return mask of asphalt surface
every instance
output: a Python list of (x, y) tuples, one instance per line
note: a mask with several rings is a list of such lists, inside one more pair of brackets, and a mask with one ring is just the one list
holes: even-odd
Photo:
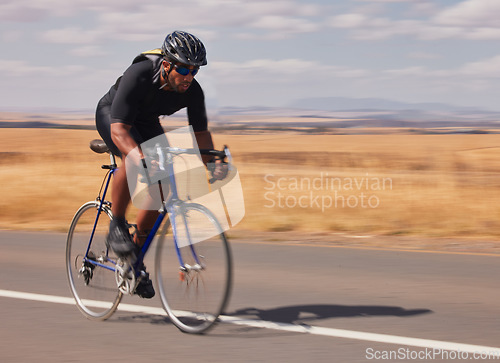
[[(242, 239), (232, 241), (235, 269), (234, 289), (224, 320), (205, 336), (183, 334), (169, 322), (168, 318), (146, 307), (160, 308), (160, 299), (144, 300), (137, 297), (125, 297), (123, 303), (145, 307), (145, 312), (118, 311), (106, 322), (96, 322), (85, 319), (73, 304), (50, 302), (51, 297), (71, 297), (65, 273), (65, 234), (0, 231), (0, 362), (50, 362), (129, 361), (152, 362), (178, 361), (191, 362), (350, 362), (387, 361), (487, 361), (485, 351), (500, 346), (500, 256), (400, 251), (338, 247), (333, 244), (311, 245), (276, 242)], [(12, 291), (39, 294), (48, 297), (48, 301), (8, 296)], [(459, 343), (456, 353), (439, 352), (436, 347), (443, 343)], [(423, 346), (412, 346), (415, 341), (408, 338), (419, 338)], [(150, 255), (145, 265), (153, 266)], [(471, 351), (477, 348), (478, 352), (474, 357)]]

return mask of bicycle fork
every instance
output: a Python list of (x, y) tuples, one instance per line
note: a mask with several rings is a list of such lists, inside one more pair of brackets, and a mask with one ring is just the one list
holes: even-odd
[(187, 218), (186, 213), (181, 212), (182, 220), (184, 227), (186, 235), (186, 241), (194, 261), (194, 265), (191, 265), (185, 262), (181, 252), (181, 248), (179, 247), (178, 234), (178, 228), (177, 224), (175, 220), (175, 212), (170, 214), (174, 216), (171, 220), (173, 236), (174, 244), (179, 263), (179, 280), (182, 282), (186, 281), (186, 278), (193, 272), (197, 273), (203, 271), (205, 267), (200, 261), (200, 257), (197, 253), (188, 227), (188, 222)]

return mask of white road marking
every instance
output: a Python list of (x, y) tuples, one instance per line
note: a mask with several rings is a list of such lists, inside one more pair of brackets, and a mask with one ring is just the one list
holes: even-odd
[[(434, 349), (444, 351), (456, 351), (472, 353), (487, 353), (491, 356), (500, 357), (500, 348), (494, 347), (475, 345), (433, 340), (383, 334), (354, 331), (349, 330), (282, 323), (268, 321), (247, 319), (222, 315), (219, 320), (223, 323), (268, 329), (340, 338), (373, 342)], [(0, 297), (4, 297), (27, 300), (71, 305), (75, 305), (74, 298), (13, 291), (0, 289)], [(166, 316), (165, 310), (159, 308), (122, 303), (118, 306), (118, 310), (122, 311)], [(96, 301), (86, 301), (88, 306), (92, 306), (97, 307), (102, 306), (102, 302)]]

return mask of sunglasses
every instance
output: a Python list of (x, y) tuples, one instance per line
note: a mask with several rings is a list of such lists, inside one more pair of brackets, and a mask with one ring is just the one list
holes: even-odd
[(181, 74), (183, 76), (187, 76), (190, 72), (193, 77), (198, 73), (199, 69), (200, 68), (195, 68), (191, 70), (191, 69), (184, 67), (176, 65), (174, 65), (174, 67), (177, 73)]

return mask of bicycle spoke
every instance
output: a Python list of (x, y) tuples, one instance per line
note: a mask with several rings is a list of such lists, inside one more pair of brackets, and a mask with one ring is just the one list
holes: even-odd
[(164, 228), (157, 247), (156, 260), (156, 272), (162, 303), (173, 323), (183, 331), (191, 333), (201, 333), (212, 327), (227, 304), (231, 285), (231, 256), (228, 244), (220, 226), (211, 213), (205, 208), (196, 204), (187, 204), (182, 209), (184, 214), (177, 216), (175, 221), (180, 254), (183, 266), (180, 266), (172, 236), (167, 235)]
[(90, 319), (103, 320), (109, 318), (113, 313), (121, 300), (122, 294), (118, 291), (114, 273), (116, 257), (109, 254), (105, 244), (105, 237), (109, 227), (111, 213), (107, 208), (101, 213), (91, 243), (89, 243), (97, 213), (98, 202), (90, 202), (83, 205), (76, 214), (71, 225), (68, 235), (66, 251), (66, 260), (67, 272), (71, 290), (78, 307), (85, 316)]

